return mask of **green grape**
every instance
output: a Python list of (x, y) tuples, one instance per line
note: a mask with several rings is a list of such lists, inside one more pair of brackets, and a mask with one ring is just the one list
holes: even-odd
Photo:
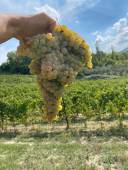
[(27, 41), (28, 46), (22, 42), (20, 44), (17, 51), (24, 55), (26, 54), (32, 58), (32, 61), (29, 67), (30, 67), (31, 72), (37, 75), (38, 84), (39, 84), (44, 100), (44, 107), (43, 109), (45, 117), (48, 121), (51, 121), (62, 108), (61, 104), (61, 100), (60, 100), (62, 96), (64, 91), (64, 87), (68, 84), (72, 83), (72, 81), (76, 79), (75, 78), (78, 72), (81, 70), (85, 63), (86, 63), (89, 68), (93, 67), (92, 66), (91, 59), (92, 59), (91, 54), (89, 47), (83, 39), (77, 34), (66, 27), (64, 26), (57, 26), (53, 32), (53, 34), (50, 33), (46, 34), (40, 34), (31, 38)]

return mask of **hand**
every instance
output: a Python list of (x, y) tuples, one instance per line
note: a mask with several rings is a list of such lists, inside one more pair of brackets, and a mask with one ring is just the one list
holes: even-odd
[(8, 40), (13, 37), (18, 38), (16, 39), (24, 41), (28, 38), (38, 34), (47, 33), (51, 33), (56, 25), (56, 22), (51, 18), (44, 13), (40, 13), (32, 16), (20, 16), (16, 15), (0, 14), (0, 43), (2, 43)]

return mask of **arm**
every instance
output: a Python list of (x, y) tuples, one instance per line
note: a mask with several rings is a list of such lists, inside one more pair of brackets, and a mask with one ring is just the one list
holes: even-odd
[(4, 14), (0, 14), (0, 44), (8, 40), (13, 37), (14, 37), (20, 40), (24, 40), (35, 35), (45, 33), (52, 32), (56, 24), (56, 22), (51, 18), (45, 14), (44, 13), (40, 13), (32, 16), (22, 16), (14, 15)]
[[(10, 39), (10, 38), (14, 37), (18, 30), (18, 25), (17, 27), (18, 23), (18, 19), (19, 21), (21, 17), (19, 16), (10, 15), (6, 14), (0, 14), (0, 44)], [(15, 21), (15, 24), (14, 25), (10, 23), (13, 21)]]

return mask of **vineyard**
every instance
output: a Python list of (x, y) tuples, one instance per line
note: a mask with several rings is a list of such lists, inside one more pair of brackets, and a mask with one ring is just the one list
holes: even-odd
[(0, 3), (0, 170), (128, 170), (128, 1), (106, 0), (42, 0), (31, 1), (1, 0)]
[[(128, 81), (127, 77), (115, 79), (103, 80), (86, 80), (76, 81), (65, 88), (65, 90), (62, 101), (63, 108), (55, 120), (51, 123), (47, 123), (43, 118), (44, 113), (42, 108), (44, 105), (36, 80), (36, 76), (26, 75), (27, 76), (19, 75), (0, 75), (0, 153), (0, 170), (7, 169), (40, 169), (55, 169), (53, 170), (64, 169), (96, 170), (100, 168), (104, 170), (114, 168), (118, 170), (127, 170), (128, 164), (128, 156), (127, 152), (128, 148), (127, 142), (128, 136)], [(11, 158), (13, 163), (9, 163)], [(21, 155), (19, 158), (19, 152)]]
[[(62, 111), (58, 115), (56, 121), (66, 120), (69, 127), (70, 121), (77, 119), (81, 116), (84, 120), (85, 125), (89, 120), (100, 120), (100, 121), (109, 119), (117, 121), (119, 126), (123, 128), (123, 120), (127, 119), (128, 107), (128, 82), (127, 78), (119, 78), (121, 79), (105, 80), (98, 80), (92, 81), (94, 80), (77, 81), (72, 84), (66, 88), (63, 98), (63, 107)], [(36, 77), (32, 76), (19, 76), (11, 75), (13, 76), (8, 76), (0, 75), (0, 109), (1, 107), (0, 114), (0, 126), (2, 130), (6, 129), (7, 124), (11, 124), (11, 125), (15, 126), (15, 124), (22, 124), (26, 125), (31, 123), (35, 123), (39, 121), (43, 121), (43, 101), (36, 82)]]

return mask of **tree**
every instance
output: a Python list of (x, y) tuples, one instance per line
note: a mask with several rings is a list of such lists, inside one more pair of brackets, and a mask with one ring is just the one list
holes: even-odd
[(7, 55), (7, 62), (3, 63), (0, 67), (0, 72), (4, 73), (19, 74), (29, 74), (29, 70), (28, 65), (30, 64), (31, 60), (29, 57), (25, 56), (17, 56), (15, 52), (9, 52)]

